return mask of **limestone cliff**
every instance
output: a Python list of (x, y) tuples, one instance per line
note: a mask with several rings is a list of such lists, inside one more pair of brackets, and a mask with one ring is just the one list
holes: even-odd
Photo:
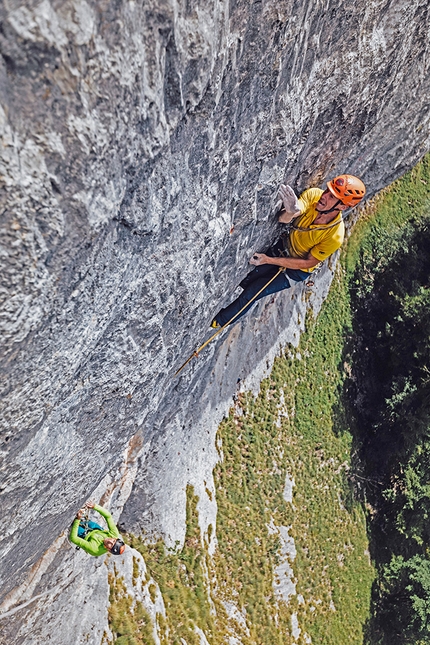
[[(192, 482), (200, 499), (202, 529), (216, 517), (216, 505), (206, 494), (215, 460), (214, 431), (240, 381), (253, 388), (281, 344), (298, 338), (308, 299), (316, 311), (330, 283), (330, 268), (324, 269), (306, 298), (304, 285), (260, 305), (174, 380), (174, 371), (205, 336), (213, 314), (230, 299), (253, 251), (262, 249), (278, 233), (274, 214), (277, 184), (286, 180), (299, 191), (339, 172), (350, 171), (364, 178), (371, 195), (410, 168), (429, 148), (429, 9), (426, 0), (414, 0), (403, 7), (392, 0), (314, 3), (163, 0), (118, 2), (74, 0), (8, 0), (0, 7), (1, 185), (1, 246), (2, 440), (0, 593), (5, 611), (42, 593), (40, 600), (11, 615), (8, 642), (42, 643), (55, 632), (57, 645), (71, 639), (51, 615), (71, 621), (78, 636), (86, 633), (91, 643), (99, 643), (106, 626), (107, 582), (105, 568), (69, 552), (61, 536), (82, 502), (92, 494), (110, 505), (126, 530), (162, 535), (171, 543), (184, 538), (185, 484)], [(97, 612), (83, 611), (92, 584), (81, 573), (92, 566)]]

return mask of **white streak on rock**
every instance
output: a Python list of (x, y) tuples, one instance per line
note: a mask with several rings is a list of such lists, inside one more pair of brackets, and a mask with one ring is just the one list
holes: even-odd
[(291, 617), (291, 621), (292, 635), (295, 640), (298, 640), (302, 631), (298, 623), (298, 618), (296, 613), (293, 613)]
[(283, 494), (283, 496), (286, 502), (291, 503), (292, 503), (293, 499), (293, 487), (295, 486), (295, 482), (293, 477), (289, 477), (288, 473), (287, 472), (286, 476)]

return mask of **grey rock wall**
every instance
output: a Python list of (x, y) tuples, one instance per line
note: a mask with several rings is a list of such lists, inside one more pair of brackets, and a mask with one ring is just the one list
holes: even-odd
[[(410, 168), (429, 148), (429, 8), (425, 0), (413, 0), (403, 6), (393, 0), (300, 2), (286, 0), (253, 2), (202, 0), (164, 1), (7, 0), (0, 6), (1, 252), (1, 482), (0, 599), (28, 581), (31, 570), (70, 523), (78, 507), (107, 478), (120, 481), (122, 525), (131, 531), (163, 534), (172, 544), (183, 536), (185, 484), (191, 480), (199, 492), (211, 485), (211, 469), (217, 457), (213, 430), (229, 405), (238, 381), (256, 384), (282, 341), (297, 339), (308, 298), (317, 310), (331, 276), (327, 269), (310, 295), (303, 286), (263, 304), (174, 380), (173, 373), (206, 334), (212, 315), (230, 299), (253, 251), (262, 249), (278, 232), (274, 214), (277, 184), (287, 180), (299, 191), (344, 170), (363, 176), (371, 195)], [(215, 523), (216, 505), (202, 502), (202, 524)]]

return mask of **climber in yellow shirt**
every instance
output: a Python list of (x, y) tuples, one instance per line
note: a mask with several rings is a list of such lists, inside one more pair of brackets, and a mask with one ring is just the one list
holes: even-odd
[[(341, 215), (341, 211), (349, 207), (339, 203), (337, 207), (337, 214), (331, 220), (328, 212), (321, 212), (321, 208), (330, 207), (333, 200), (330, 192), (315, 188), (310, 188), (302, 193), (297, 202), (301, 214), (294, 219), (294, 225), (286, 242), (286, 249), (288, 257), (309, 260), (305, 265), (294, 267), (306, 272), (312, 272), (319, 262), (323, 261), (337, 250), (343, 242), (345, 230)], [(289, 219), (284, 211), (278, 220)]]
[[(256, 300), (287, 288), (298, 282), (305, 280), (318, 264), (334, 253), (342, 245), (345, 230), (341, 212), (357, 205), (365, 195), (366, 190), (362, 181), (353, 175), (343, 174), (328, 182), (326, 190), (311, 188), (304, 191), (298, 199), (291, 187), (282, 185), (279, 191), (283, 204), (283, 208), (279, 216), (279, 221), (290, 226), (289, 236), (283, 237), (265, 253), (254, 253), (250, 261), (256, 268), (248, 274), (240, 284), (243, 289), (242, 294), (228, 306), (217, 313), (211, 324), (214, 328), (225, 325), (235, 316), (234, 323), (246, 313)], [(284, 270), (265, 288), (263, 287), (275, 276), (281, 266)]]

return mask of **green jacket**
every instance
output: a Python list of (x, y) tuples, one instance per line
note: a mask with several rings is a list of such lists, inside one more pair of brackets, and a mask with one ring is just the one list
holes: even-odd
[(108, 530), (103, 530), (95, 529), (89, 532), (85, 538), (78, 537), (78, 529), (80, 521), (79, 519), (75, 519), (72, 525), (69, 537), (70, 541), (78, 546), (88, 553), (93, 556), (101, 556), (108, 552), (103, 543), (106, 538), (120, 538), (119, 532), (113, 521), (111, 514), (105, 509), (95, 504), (94, 509), (96, 511), (104, 517), (108, 526)]

